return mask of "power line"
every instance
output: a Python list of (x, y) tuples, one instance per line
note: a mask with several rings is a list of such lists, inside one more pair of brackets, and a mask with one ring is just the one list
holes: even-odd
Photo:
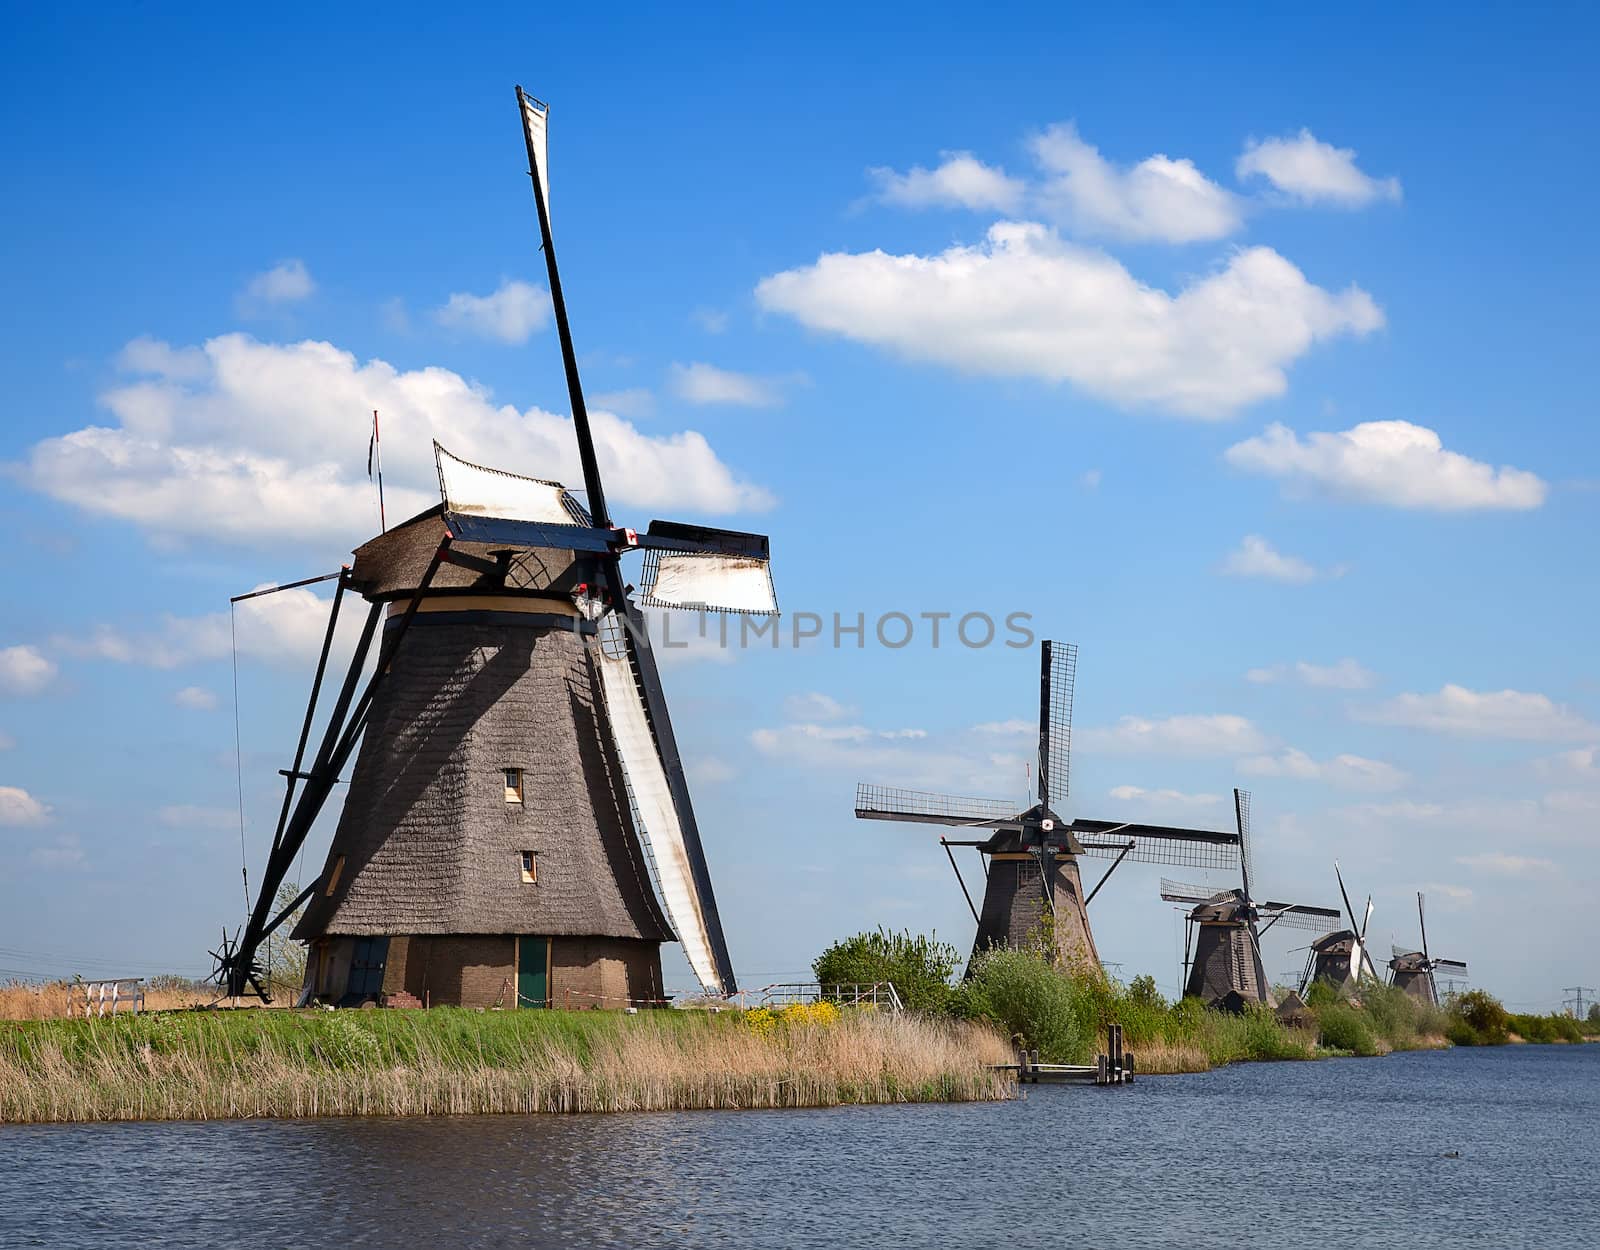
[[(1586, 1005), (1585, 994), (1592, 995), (1596, 993), (1595, 987), (1580, 986), (1563, 987), (1563, 992), (1574, 996), (1563, 1001), (1563, 1005), (1573, 1009), (1572, 1014), (1580, 1020), (1586, 1017)], [(1592, 1006), (1594, 1001), (1591, 999), (1587, 1002)]]

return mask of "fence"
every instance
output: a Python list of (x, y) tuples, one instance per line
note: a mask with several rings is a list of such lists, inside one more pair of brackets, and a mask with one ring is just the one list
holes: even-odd
[[(891, 1012), (901, 1012), (903, 1006), (894, 985), (888, 981), (869, 984), (800, 982), (769, 985), (754, 993), (759, 995), (758, 1006), (777, 1007), (821, 1001), (829, 1001), (840, 1005), (876, 1007)], [(741, 993), (741, 1003), (747, 995)]]
[(84, 1017), (114, 1015), (124, 1011), (137, 1015), (144, 1007), (144, 991), (143, 978), (119, 978), (109, 980), (75, 981), (68, 986), (68, 1016), (75, 1016), (81, 1013)]

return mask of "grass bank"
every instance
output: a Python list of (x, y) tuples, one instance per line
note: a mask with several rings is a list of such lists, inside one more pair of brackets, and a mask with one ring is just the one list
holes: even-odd
[(971, 1022), (814, 1009), (788, 1013), (661, 1011), (632, 1016), (602, 1012), (485, 1012), (437, 1008), (429, 1011), (312, 1011), (170, 1012), (94, 1020), (47, 1020), (0, 1025), (0, 1123), (372, 1115), (406, 1115), (813, 1107), (846, 1104), (998, 1099), (1012, 1096), (1013, 1081), (987, 1066), (1011, 1059), (1007, 1044), (993, 1030)]

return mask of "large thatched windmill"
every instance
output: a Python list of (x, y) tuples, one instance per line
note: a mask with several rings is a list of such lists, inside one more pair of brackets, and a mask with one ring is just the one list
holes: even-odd
[(1467, 964), (1462, 961), (1446, 959), (1433, 959), (1428, 950), (1424, 910), (1424, 896), (1420, 891), (1417, 895), (1422, 950), (1408, 950), (1397, 945), (1392, 947), (1392, 957), (1388, 964), (1391, 984), (1401, 989), (1409, 995), (1431, 1005), (1436, 1005), (1440, 1002), (1434, 973), (1439, 970), (1451, 977), (1464, 978), (1469, 974)]
[(1185, 962), (1187, 969), (1183, 996), (1200, 998), (1206, 1005), (1238, 1010), (1249, 1001), (1277, 1005), (1262, 962), (1260, 936), (1276, 925), (1324, 934), (1335, 927), (1341, 914), (1337, 909), (1279, 902), (1256, 903), (1250, 891), (1253, 868), (1250, 838), (1250, 794), (1235, 788), (1234, 801), (1240, 845), (1241, 887), (1221, 890), (1162, 879), (1160, 896), (1167, 901), (1194, 905), (1186, 918)]
[[(986, 881), (981, 912), (974, 904), (957, 867), (956, 872), (977, 926), (973, 955), (993, 946), (1022, 944), (1046, 933), (1052, 937), (1057, 957), (1068, 964), (1098, 968), (1099, 962), (1086, 907), (1122, 860), (1231, 870), (1238, 865), (1239, 835), (1234, 833), (1065, 817), (1069, 785), (1071, 718), (1076, 666), (1076, 646), (1044, 641), (1041, 654), (1037, 801), (1030, 805), (860, 784), (854, 809), (858, 818), (909, 822), (993, 831), (985, 838), (973, 840), (940, 839), (955, 869), (952, 847), (976, 847), (984, 858)], [(1085, 895), (1078, 860), (1085, 856), (1114, 860), (1100, 881)]]
[(1374, 907), (1369, 894), (1362, 919), (1358, 921), (1342, 879), (1342, 872), (1336, 862), (1336, 874), (1350, 927), (1326, 934), (1315, 941), (1310, 946), (1300, 988), (1302, 995), (1314, 981), (1326, 984), (1343, 993), (1354, 993), (1365, 979), (1377, 984), (1379, 978), (1366, 944), (1366, 932)]
[[(475, 466), (435, 445), (442, 504), (365, 543), (339, 578), (324, 647), (258, 900), (239, 938), (220, 952), (220, 978), (230, 993), (267, 992), (255, 957), (262, 941), (304, 903), (294, 936), (311, 944), (305, 991), (323, 1000), (353, 1003), (402, 992), (437, 1004), (614, 1006), (663, 998), (659, 946), (676, 935), (698, 980), (710, 991), (732, 993), (734, 976), (655, 660), (637, 605), (775, 613), (765, 536), (656, 521), (643, 533), (617, 526), (609, 514), (562, 296), (546, 197), (546, 106), (517, 92), (586, 493), (582, 505), (558, 483)], [(277, 892), (358, 741), (349, 791), (323, 870), (291, 907), (274, 910)], [(371, 605), (316, 754), (306, 752), (338, 613), (349, 591)], [(622, 575), (621, 557), (638, 550), (644, 555), (638, 599)], [(376, 663), (362, 684), (375, 642)]]

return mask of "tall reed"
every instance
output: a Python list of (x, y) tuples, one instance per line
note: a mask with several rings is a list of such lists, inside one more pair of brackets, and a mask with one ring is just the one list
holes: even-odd
[(128, 1018), (0, 1026), (0, 1122), (770, 1108), (1006, 1098), (1015, 1089), (1010, 1075), (989, 1068), (1012, 1057), (993, 1030), (969, 1023), (852, 1012), (832, 1023), (798, 1020), (765, 1031), (747, 1027), (739, 1013), (655, 1012), (632, 1017), (609, 1013), (433, 1011), (167, 1013)]

